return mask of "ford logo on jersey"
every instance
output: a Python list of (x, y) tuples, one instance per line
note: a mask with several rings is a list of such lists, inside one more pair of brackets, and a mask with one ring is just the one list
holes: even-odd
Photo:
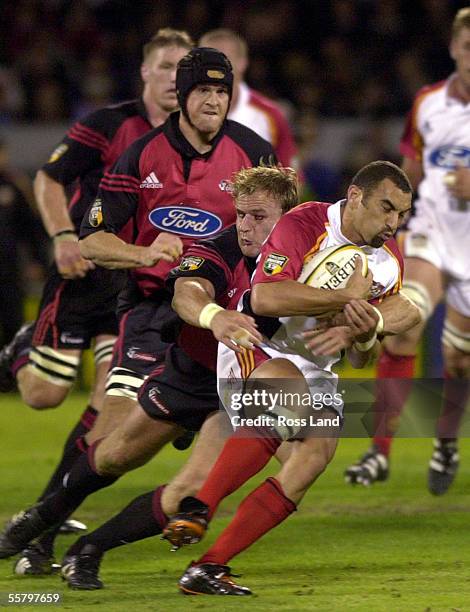
[(432, 164), (439, 167), (449, 169), (455, 169), (457, 166), (470, 167), (470, 149), (459, 146), (442, 146), (431, 152), (429, 158)]
[(207, 211), (188, 207), (169, 206), (155, 209), (149, 213), (149, 219), (154, 226), (163, 231), (178, 234), (189, 237), (203, 237), (211, 235), (217, 232), (222, 226), (222, 220), (217, 216)]

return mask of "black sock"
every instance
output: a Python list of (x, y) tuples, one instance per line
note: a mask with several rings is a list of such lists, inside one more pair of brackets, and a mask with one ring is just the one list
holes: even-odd
[[(160, 534), (166, 522), (166, 516), (163, 523), (158, 518), (159, 513), (155, 511), (155, 503), (158, 503), (163, 487), (159, 487), (156, 491), (151, 491), (136, 498), (122, 511), (91, 533), (79, 538), (75, 544), (67, 551), (66, 555), (72, 555), (80, 553), (86, 545), (93, 545), (102, 553), (116, 547)], [(158, 495), (157, 502), (155, 499)]]
[(94, 469), (91, 464), (89, 456), (93, 454), (96, 444), (88, 449), (88, 453), (83, 453), (75, 462), (70, 471), (66, 476), (62, 485), (53, 493), (43, 500), (38, 508), (39, 515), (50, 526), (61, 524), (89, 495), (114, 483), (119, 478), (116, 476), (101, 476)]
[(68, 436), (64, 446), (62, 457), (46, 487), (38, 499), (39, 502), (61, 486), (65, 474), (70, 471), (75, 461), (83, 451), (83, 446), (77, 445), (77, 441), (91, 429), (98, 413), (92, 406), (87, 406), (80, 419)]
[(41, 547), (44, 552), (48, 555), (52, 557), (54, 554), (54, 546), (55, 540), (60, 529), (60, 525), (53, 527), (40, 536), (36, 541)]

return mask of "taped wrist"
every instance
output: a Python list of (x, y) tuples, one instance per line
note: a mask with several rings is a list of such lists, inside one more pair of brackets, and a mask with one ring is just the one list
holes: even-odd
[(225, 309), (215, 303), (210, 303), (203, 307), (199, 315), (199, 325), (201, 328), (210, 329), (211, 324), (212, 320), (216, 314)]

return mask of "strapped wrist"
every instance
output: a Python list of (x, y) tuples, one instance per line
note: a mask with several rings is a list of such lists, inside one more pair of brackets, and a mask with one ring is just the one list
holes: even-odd
[(52, 236), (52, 240), (56, 243), (56, 242), (69, 241), (77, 241), (78, 237), (75, 230), (71, 229), (65, 229), (57, 232)]
[(225, 309), (217, 304), (212, 302), (203, 307), (199, 315), (199, 324), (201, 328), (210, 329), (212, 320), (217, 313)]
[(382, 315), (380, 311), (374, 306), (372, 306), (372, 307), (376, 313), (378, 315), (379, 319), (376, 326), (376, 330), (375, 330), (378, 335), (382, 334), (384, 329), (384, 320)]
[(373, 348), (377, 340), (377, 333), (374, 333), (373, 337), (369, 340), (365, 342), (359, 342), (355, 341), (353, 344), (353, 347), (360, 352), (367, 352)]

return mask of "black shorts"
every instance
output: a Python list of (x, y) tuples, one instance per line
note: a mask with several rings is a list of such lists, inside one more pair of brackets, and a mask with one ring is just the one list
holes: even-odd
[(116, 314), (117, 296), (127, 283), (127, 272), (122, 270), (109, 270), (99, 267), (89, 271), (83, 279), (68, 280), (63, 278), (53, 266), (44, 288), (33, 339), (33, 346), (49, 346), (53, 348), (82, 349), (89, 348), (92, 339), (102, 334), (118, 335), (118, 324)]
[(170, 327), (177, 324), (178, 315), (172, 310), (169, 296), (162, 292), (154, 297), (146, 299), (126, 312), (120, 320), (118, 340), (115, 345), (111, 368), (123, 368), (134, 372), (144, 377), (148, 376), (165, 358), (165, 354), (171, 343), (162, 338)]
[(164, 362), (150, 375), (140, 389), (138, 399), (140, 404), (146, 413), (152, 418), (173, 422), (189, 430), (198, 431), (201, 427), (208, 415), (219, 409), (216, 373), (193, 361), (178, 345), (172, 345), (166, 353)]

